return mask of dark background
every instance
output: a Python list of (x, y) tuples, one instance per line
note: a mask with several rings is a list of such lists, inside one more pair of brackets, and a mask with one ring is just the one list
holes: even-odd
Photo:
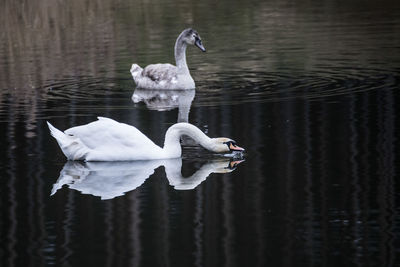
[[(398, 151), (400, 55), (400, 6), (398, 1), (98, 1), (11, 1), (5, 0), (0, 16), (0, 266), (7, 266), (373, 266), (394, 266), (399, 263), (400, 245), (399, 237), (400, 228)], [(245, 159), (232, 173), (211, 175), (193, 190), (179, 191), (169, 184), (163, 167), (159, 167), (142, 185), (108, 201), (64, 186), (51, 197), (50, 192), (66, 162), (55, 140), (49, 135), (46, 120), (62, 130), (95, 120), (97, 116), (105, 116), (134, 125), (161, 146), (166, 129), (177, 121), (178, 109), (159, 111), (131, 101), (135, 86), (129, 72), (131, 63), (143, 65), (161, 62), (174, 63), (173, 46), (177, 36), (185, 27), (193, 27), (201, 34), (207, 54), (191, 47), (187, 49), (188, 64), (197, 86), (188, 120), (212, 137), (225, 136), (235, 139), (247, 152)], [(214, 156), (189, 145), (184, 145), (182, 174), (189, 177), (207, 163), (214, 161)]]

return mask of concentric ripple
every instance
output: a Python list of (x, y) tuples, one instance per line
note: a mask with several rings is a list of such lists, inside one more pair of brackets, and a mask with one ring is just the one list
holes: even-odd
[(304, 99), (319, 99), (329, 97), (383, 89), (387, 90), (396, 89), (399, 83), (399, 76), (397, 71), (385, 71), (369, 69), (347, 70), (341, 69), (336, 71), (331, 69), (330, 71), (321, 72), (295, 73), (290, 74), (274, 72), (246, 72), (216, 73), (210, 79), (202, 81), (197, 89), (194, 105), (201, 106), (230, 105), (243, 103), (266, 102), (273, 102), (282, 101), (299, 98)]
[(50, 81), (43, 87), (47, 92), (48, 97), (54, 99), (65, 99), (88, 100), (92, 100), (99, 97), (107, 96), (111, 96), (114, 98), (122, 97), (120, 96), (124, 93), (120, 90), (114, 90), (120, 86), (116, 85), (121, 81), (115, 80), (117, 79), (106, 78), (80, 77), (71, 77), (60, 80), (54, 81)]
[[(320, 67), (314, 71), (290, 72), (286, 71), (278, 72), (264, 72), (251, 70), (208, 73), (202, 77), (196, 77), (197, 88), (186, 104), (184, 99), (179, 100), (188, 107), (232, 105), (266, 102), (277, 102), (295, 99), (306, 99), (316, 101), (335, 96), (366, 92), (372, 90), (394, 90), (398, 88), (400, 77), (398, 70), (334, 68), (333, 66), (324, 68)], [(80, 114), (96, 110), (119, 110), (146, 109), (146, 105), (136, 104), (131, 100), (132, 95), (135, 90), (135, 85), (129, 76), (122, 78), (99, 78), (87, 76), (78, 77), (74, 76), (45, 82), (43, 86), (26, 90), (24, 97), (16, 92), (15, 94), (3, 95), (0, 105), (0, 121), (8, 121), (7, 111), (11, 109), (20, 114), (31, 113), (41, 118), (47, 111), (66, 112)], [(166, 104), (162, 110), (169, 110), (177, 107), (176, 103), (169, 108)], [(159, 110), (159, 108), (149, 108)]]

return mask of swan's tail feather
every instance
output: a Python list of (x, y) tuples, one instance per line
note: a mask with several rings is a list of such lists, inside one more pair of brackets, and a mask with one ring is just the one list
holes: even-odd
[(66, 134), (56, 128), (48, 122), (47, 122), (51, 135), (56, 139), (61, 149), (64, 154), (68, 159), (69, 160), (85, 160), (86, 156), (90, 150), (87, 146), (83, 144), (79, 138), (69, 135)]
[(140, 74), (141, 74), (143, 70), (140, 66), (136, 64), (132, 64), (130, 71), (134, 80), (136, 81), (136, 80)]

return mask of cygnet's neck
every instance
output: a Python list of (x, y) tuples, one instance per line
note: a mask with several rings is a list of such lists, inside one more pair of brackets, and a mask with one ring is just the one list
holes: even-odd
[(189, 70), (186, 61), (186, 50), (187, 44), (183, 39), (183, 34), (181, 34), (177, 39), (175, 45), (175, 49), (174, 47), (176, 65), (178, 69), (179, 74), (185, 74), (189, 73)]
[(194, 126), (188, 123), (177, 123), (170, 127), (167, 131), (165, 136), (164, 149), (163, 147), (164, 153), (171, 154), (177, 157), (181, 157), (181, 149), (180, 138), (182, 135), (186, 135), (190, 137), (196, 141), (200, 145), (206, 149), (213, 151), (212, 139), (205, 135), (201, 130)]

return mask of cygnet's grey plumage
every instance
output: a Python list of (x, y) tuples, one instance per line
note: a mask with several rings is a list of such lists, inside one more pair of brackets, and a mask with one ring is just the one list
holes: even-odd
[(137, 86), (137, 88), (148, 89), (195, 89), (195, 83), (191, 76), (186, 61), (186, 48), (188, 44), (197, 46), (201, 50), (204, 52), (206, 51), (201, 41), (200, 35), (193, 29), (189, 28), (184, 30), (178, 37), (175, 44), (175, 56), (176, 66), (169, 64), (153, 64), (149, 65), (143, 69), (136, 64), (133, 63), (130, 71)]

